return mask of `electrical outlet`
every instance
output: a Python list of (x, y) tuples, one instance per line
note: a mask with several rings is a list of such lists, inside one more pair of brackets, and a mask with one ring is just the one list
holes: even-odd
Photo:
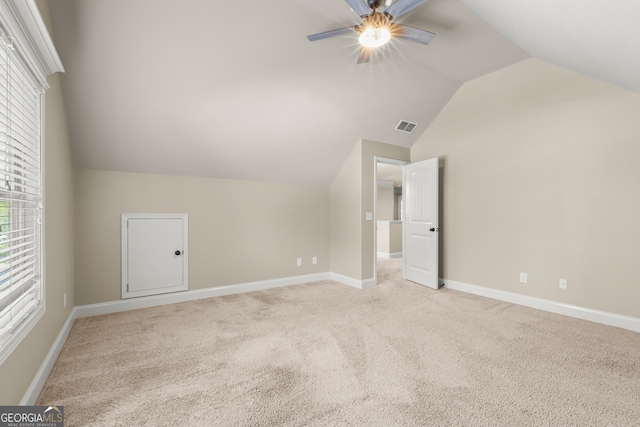
[(563, 289), (567, 289), (567, 279), (559, 279), (559, 288)]
[(316, 265), (318, 262), (318, 261), (317, 257), (313, 256), (315, 257), (312, 257), (312, 264)]
[(300, 267), (302, 266), (302, 258), (297, 258), (297, 266)]
[(523, 283), (527, 283), (527, 273), (521, 272), (520, 275), (520, 282)]
[(67, 295), (66, 291), (63, 295), (63, 308), (66, 308), (67, 306)]

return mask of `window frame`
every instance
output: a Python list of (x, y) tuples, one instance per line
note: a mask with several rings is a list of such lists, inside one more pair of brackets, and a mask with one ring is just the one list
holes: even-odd
[(45, 160), (45, 93), (49, 86), (47, 79), (49, 75), (58, 72), (64, 72), (63, 66), (38, 8), (34, 0), (2, 0), (0, 4), (0, 32), (5, 39), (10, 38), (12, 44), (15, 48), (14, 56), (24, 72), (26, 77), (39, 92), (40, 109), (39, 113), (40, 179), (39, 187), (40, 197), (40, 261), (41, 303), (37, 309), (33, 312), (12, 331), (12, 336), (0, 348), (0, 366), (29, 334), (46, 312), (47, 287), (46, 280), (46, 238), (45, 207), (46, 203)]
[[(9, 333), (8, 337), (0, 336), (0, 361), (4, 361), (36, 325), (46, 312), (46, 295), (44, 257), (44, 199), (44, 168), (43, 145), (44, 119), (44, 94), (33, 77), (14, 52), (13, 39), (6, 40), (7, 36), (3, 35), (0, 38), (2, 53), (6, 58), (7, 81), (21, 81), (6, 88), (7, 115), (6, 120), (7, 127), (6, 154), (3, 163), (9, 165), (10, 169), (0, 170), (0, 178), (7, 183), (2, 200), (8, 202), (10, 241), (17, 239), (21, 242), (24, 238), (25, 231), (14, 234), (16, 229), (27, 229), (25, 224), (30, 221), (34, 223), (30, 226), (35, 232), (34, 238), (28, 241), (27, 246), (33, 245), (33, 266), (24, 270), (22, 264), (18, 268), (22, 271), (35, 273), (34, 283), (28, 286), (26, 282), (20, 286), (29, 290), (34, 289), (36, 307), (28, 312), (22, 307), (16, 311), (19, 320)], [(10, 107), (16, 107), (15, 100), (9, 93), (19, 88), (35, 100), (37, 113), (26, 125), (34, 127), (38, 131), (35, 140), (30, 141), (14, 136), (11, 124), (15, 125), (12, 116), (16, 115), (26, 119), (24, 112), (12, 114)], [(35, 200), (28, 200), (25, 194), (26, 180), (18, 177), (26, 173), (12, 169), (24, 170), (28, 162), (23, 153), (26, 148), (35, 148), (37, 159), (38, 182), (35, 188)], [(7, 279), (11, 283), (20, 274), (10, 271), (15, 267), (3, 265), (1, 270), (9, 272)], [(16, 251), (22, 251), (10, 245), (9, 258), (13, 258)], [(33, 218), (28, 219), (30, 210), (34, 211)], [(23, 257), (16, 257), (22, 263), (26, 262)], [(10, 288), (9, 297), (16, 291)], [(11, 307), (15, 302), (9, 302), (6, 307)], [(10, 154), (14, 151), (20, 151), (22, 154)], [(18, 197), (14, 197), (13, 193), (16, 188)]]

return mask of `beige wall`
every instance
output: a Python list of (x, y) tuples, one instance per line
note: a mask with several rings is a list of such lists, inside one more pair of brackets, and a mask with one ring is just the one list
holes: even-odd
[[(465, 84), (411, 150), (412, 162), (438, 156), (442, 157), (442, 189), (441, 236), (443, 240), (441, 277), (449, 279), (640, 318), (640, 264), (638, 260), (640, 236), (640, 166), (640, 95), (607, 84), (535, 59), (530, 59)], [(568, 290), (559, 289), (558, 278), (568, 278)], [(519, 272), (528, 272), (528, 284), (519, 283)]]
[(377, 219), (382, 220), (391, 220), (395, 219), (394, 210), (395, 203), (394, 202), (394, 189), (390, 187), (377, 187)]
[(331, 185), (331, 271), (358, 280), (372, 279), (374, 275), (375, 249), (374, 251), (375, 222), (366, 220), (366, 212), (374, 212), (374, 195), (376, 190), (374, 186), (376, 169), (374, 160), (376, 156), (400, 160), (408, 161), (410, 154), (409, 149), (377, 142), (365, 140), (361, 140), (356, 145)]
[[(121, 300), (121, 213), (189, 213), (189, 289), (198, 289), (309, 274), (329, 271), (329, 188), (325, 185), (273, 183), (101, 171), (77, 170), (76, 175), (76, 304), (80, 305)], [(296, 267), (297, 257), (303, 258), (303, 267)], [(318, 264), (313, 266), (310, 259), (314, 256), (318, 257)]]
[[(74, 214), (73, 175), (66, 122), (66, 114), (62, 98), (59, 74), (49, 77), (50, 88), (46, 95), (45, 114), (45, 203), (46, 313), (26, 338), (0, 367), (0, 405), (14, 405), (20, 402), (27, 390), (74, 305), (73, 287), (74, 277), (73, 258)], [(37, 1), (45, 22), (49, 25), (50, 21), (48, 2)], [(67, 309), (63, 308), (63, 295), (66, 291), (68, 299)]]
[(392, 222), (389, 227), (389, 238), (390, 242), (389, 247), (391, 254), (398, 253), (402, 253), (402, 223)]
[(361, 208), (361, 152), (362, 142), (359, 141), (343, 165), (330, 187), (331, 231), (331, 272), (360, 280), (361, 250), (360, 252), (361, 236), (360, 218)]
[(378, 221), (377, 236), (377, 252), (385, 254), (394, 254), (402, 252), (402, 223), (395, 221), (386, 221)]
[(387, 253), (385, 254), (391, 253), (390, 246), (390, 226), (388, 221), (379, 221), (377, 224), (377, 242), (376, 240), (377, 248), (377, 252), (380, 253)]

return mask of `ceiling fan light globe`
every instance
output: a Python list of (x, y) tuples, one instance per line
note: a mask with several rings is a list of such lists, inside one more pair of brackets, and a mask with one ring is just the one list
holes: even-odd
[(363, 31), (359, 37), (359, 43), (363, 46), (369, 48), (373, 48), (381, 46), (385, 44), (390, 40), (391, 36), (389, 29), (386, 27), (378, 27), (378, 28), (369, 26)]

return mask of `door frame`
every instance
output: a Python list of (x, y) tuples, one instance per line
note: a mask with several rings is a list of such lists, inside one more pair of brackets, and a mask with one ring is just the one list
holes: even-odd
[(373, 182), (374, 188), (373, 187), (374, 193), (373, 215), (374, 229), (373, 262), (374, 269), (373, 272), (374, 286), (377, 286), (377, 203), (378, 180), (377, 173), (377, 167), (378, 163), (388, 164), (402, 166), (406, 166), (412, 162), (407, 161), (377, 156), (374, 156), (374, 178)]
[[(188, 290), (188, 257), (189, 253), (188, 246), (188, 214), (184, 213), (170, 214), (151, 214), (129, 213), (123, 213), (121, 216), (121, 277), (122, 283), (121, 294), (121, 298), (125, 299), (134, 297), (154, 295), (165, 293)], [(158, 290), (136, 292), (129, 292), (127, 288), (128, 276), (128, 219), (182, 219), (182, 254), (183, 270), (182, 285)]]

